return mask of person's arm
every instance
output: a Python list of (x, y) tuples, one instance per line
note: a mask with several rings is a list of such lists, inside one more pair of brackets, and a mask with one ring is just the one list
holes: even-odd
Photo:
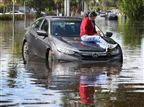
[(100, 29), (96, 26), (96, 25), (95, 23), (95, 27), (96, 33), (97, 35), (101, 35)]

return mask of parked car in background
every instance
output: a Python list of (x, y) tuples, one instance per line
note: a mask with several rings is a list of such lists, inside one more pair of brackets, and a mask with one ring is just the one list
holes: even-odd
[(109, 12), (105, 18), (109, 20), (118, 20), (118, 15), (112, 12)]
[[(17, 10), (15, 10), (14, 13), (16, 15), (24, 15), (24, 12), (21, 12)], [(8, 14), (12, 15), (13, 13), (13, 11), (8, 12), (4, 13), (4, 14)]]
[(99, 29), (102, 38), (112, 45), (116, 45), (116, 47), (115, 47), (109, 51), (107, 51), (104, 49), (93, 43), (86, 42), (82, 42), (80, 38), (80, 26), (82, 19), (83, 18), (73, 17), (67, 17), (49, 16), (45, 16), (47, 17), (42, 17), (36, 20), (27, 30), (24, 36), (22, 51), (22, 54), (24, 62), (26, 63), (27, 59), (30, 54), (33, 54), (41, 57), (46, 59), (46, 62), (49, 63), (53, 61), (98, 61), (102, 62), (113, 61), (117, 61), (121, 62), (123, 61), (123, 57), (121, 48), (119, 44), (111, 38), (112, 34), (110, 31), (105, 34)]
[(100, 11), (100, 14), (99, 12), (100, 17), (106, 17), (107, 16), (107, 12), (105, 11)]
[(16, 9), (20, 12), (25, 13), (30, 13), (30, 8), (26, 6), (24, 7), (25, 6), (20, 6)]

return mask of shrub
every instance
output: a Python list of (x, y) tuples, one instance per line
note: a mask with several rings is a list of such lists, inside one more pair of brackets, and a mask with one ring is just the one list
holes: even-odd
[(120, 8), (126, 16), (128, 16), (129, 19), (136, 20), (140, 20), (144, 18), (144, 10), (143, 12), (144, 8), (144, 1), (142, 0), (121, 0), (123, 1), (119, 4), (121, 4), (120, 7)]
[[(0, 16), (0, 20), (12, 20), (13, 19), (13, 15), (11, 14), (3, 14), (1, 15)], [(24, 19), (24, 15), (15, 15), (15, 20), (23, 20)]]
[(9, 15), (4, 14), (0, 15), (0, 20), (12, 20), (12, 15)]

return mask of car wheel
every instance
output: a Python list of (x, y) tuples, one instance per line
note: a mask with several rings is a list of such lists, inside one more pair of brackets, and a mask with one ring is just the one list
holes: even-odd
[(120, 56), (119, 54), (120, 57), (119, 62), (123, 63), (123, 53), (121, 47), (119, 48), (120, 52)]
[(29, 52), (28, 48), (28, 44), (27, 41), (25, 41), (23, 42), (22, 51), (22, 55), (24, 63), (25, 65), (28, 59)]
[(48, 68), (52, 68), (53, 62), (54, 64), (54, 58), (55, 60), (53, 53), (52, 55), (52, 50), (48, 50), (46, 54), (46, 63), (48, 67)]

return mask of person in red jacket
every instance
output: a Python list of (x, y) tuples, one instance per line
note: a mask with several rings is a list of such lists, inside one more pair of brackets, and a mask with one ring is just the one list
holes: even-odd
[(97, 33), (95, 29), (95, 19), (97, 15), (95, 12), (90, 12), (92, 13), (89, 13), (88, 17), (83, 18), (80, 29), (80, 35), (81, 37), (87, 34), (88, 35), (92, 35), (97, 34)]
[(84, 17), (81, 24), (80, 28), (80, 32), (81, 40), (85, 42), (94, 42), (100, 46), (101, 47), (107, 50), (109, 48), (109, 44), (102, 38), (101, 37), (98, 33), (95, 28), (95, 19), (97, 15), (96, 12), (92, 11), (93, 12), (89, 12), (88, 17)]

